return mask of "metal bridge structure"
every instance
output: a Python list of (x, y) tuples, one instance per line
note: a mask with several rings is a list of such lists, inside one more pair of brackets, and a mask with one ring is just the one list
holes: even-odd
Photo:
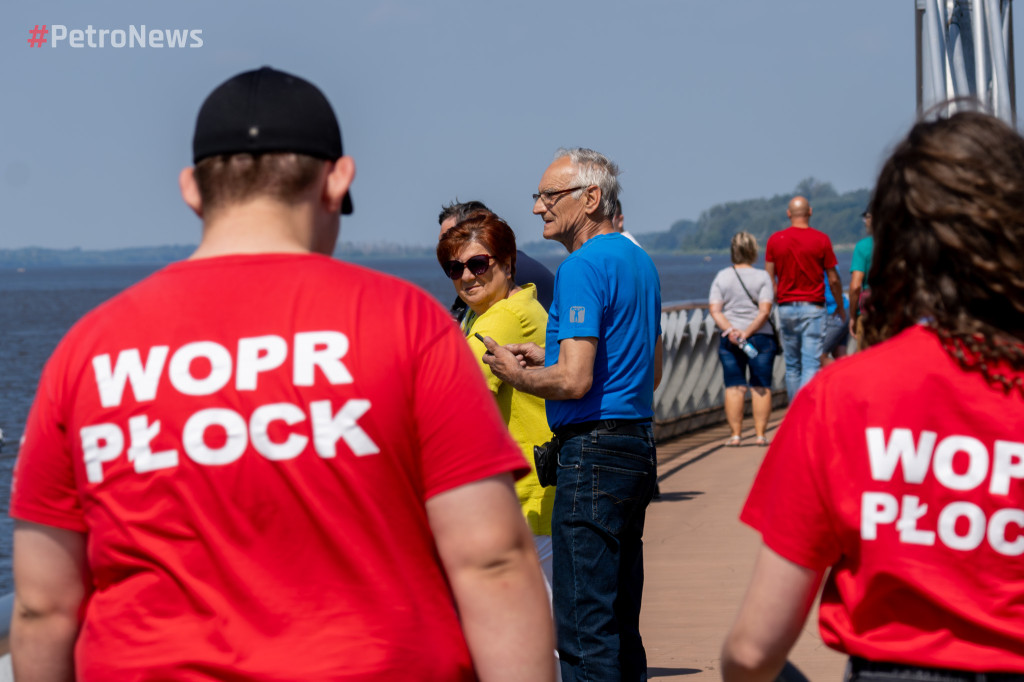
[(960, 108), (978, 108), (975, 104), (963, 100), (975, 100), (984, 110), (998, 117), (1016, 128), (1015, 84), (1012, 0), (915, 0), (916, 69), (917, 75), (917, 111), (919, 117), (952, 115)]

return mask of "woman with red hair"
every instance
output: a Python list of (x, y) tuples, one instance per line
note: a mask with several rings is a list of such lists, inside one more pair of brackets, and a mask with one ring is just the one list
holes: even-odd
[[(469, 309), (461, 324), (471, 348), (479, 360), (487, 350), (478, 337), (490, 337), (501, 345), (532, 342), (544, 346), (547, 314), (537, 299), (534, 284), (517, 285), (515, 281), (516, 263), (516, 245), (514, 232), (501, 218), (488, 211), (481, 211), (471, 215), (444, 234), (437, 246), (437, 257), (446, 275), (452, 279), (456, 292)], [(513, 438), (518, 442), (531, 466), (531, 473), (517, 482), (516, 487), (525, 518), (533, 533), (540, 560), (550, 591), (552, 563), (551, 542), (551, 520), (555, 488), (540, 486), (535, 469), (533, 447), (553, 439), (548, 426), (543, 399), (514, 389), (494, 375), (489, 367), (481, 361), (480, 366)]]

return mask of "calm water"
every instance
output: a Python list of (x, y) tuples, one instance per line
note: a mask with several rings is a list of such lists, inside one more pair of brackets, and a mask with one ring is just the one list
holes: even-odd
[[(0, 595), (11, 590), (11, 523), (7, 515), (11, 472), (27, 415), (43, 365), (66, 330), (88, 310), (153, 272), (155, 267), (131, 266), (26, 269), (22, 272), (0, 269), (0, 424), (6, 440), (0, 460)], [(660, 274), (664, 303), (706, 299), (711, 280), (720, 269), (729, 265), (728, 256), (658, 255), (653, 257)], [(378, 259), (357, 261), (368, 267), (402, 277), (424, 288), (447, 306), (454, 298), (451, 282), (445, 279), (434, 258), (413, 259)], [(846, 284), (851, 253), (839, 253), (840, 271)], [(540, 257), (554, 271), (562, 257)]]

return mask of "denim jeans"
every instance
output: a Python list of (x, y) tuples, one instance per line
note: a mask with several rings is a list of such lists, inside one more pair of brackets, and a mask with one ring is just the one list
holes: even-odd
[(775, 357), (778, 351), (773, 335), (767, 334), (754, 334), (748, 340), (759, 353), (756, 357), (750, 358), (737, 346), (724, 338), (720, 339), (718, 354), (723, 370), (723, 379), (726, 387), (744, 386), (771, 388)]
[(808, 303), (797, 303), (789, 305), (780, 305), (778, 309), (781, 326), (780, 331), (786, 368), (786, 387), (791, 402), (798, 390), (808, 382), (820, 368), (820, 357), (823, 353), (824, 325), (826, 314), (825, 308)]
[(824, 326), (823, 343), (823, 354), (830, 354), (841, 345), (847, 345), (849, 338), (849, 327), (847, 321), (839, 317), (838, 314), (826, 315)]
[(647, 681), (647, 663), (639, 629), (643, 580), (642, 538), (646, 509), (652, 497), (656, 480), (655, 450), (651, 426), (633, 427), (646, 435), (623, 435), (598, 431), (567, 438), (560, 449), (552, 527), (554, 560), (553, 594), (561, 672), (564, 682), (589, 681)]

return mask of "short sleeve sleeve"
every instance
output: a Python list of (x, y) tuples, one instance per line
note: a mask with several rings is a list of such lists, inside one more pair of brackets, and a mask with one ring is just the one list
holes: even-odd
[(520, 450), (510, 436), (469, 346), (456, 325), (451, 323), (439, 307), (427, 305), (424, 314), (437, 316), (438, 320), (430, 326), (437, 331), (417, 346), (418, 350), (413, 359), (413, 409), (421, 454), (425, 497), (429, 498), (447, 490), (500, 473), (515, 472), (517, 476), (529, 473), (529, 467)]
[(824, 241), (825, 250), (824, 263), (825, 269), (833, 268), (837, 266), (838, 262), (834, 252), (833, 246), (831, 241), (827, 235), (822, 234)]
[(760, 290), (757, 297), (760, 304), (766, 302), (770, 303), (774, 301), (774, 292), (771, 278), (766, 271), (761, 271), (763, 275), (761, 281)]
[(84, 533), (87, 529), (76, 483), (71, 444), (59, 404), (58, 385), (60, 347), (46, 367), (27, 421), (24, 441), (19, 451), (12, 482), (10, 513), (13, 518)]
[(497, 393), (502, 383), (501, 379), (494, 375), (489, 366), (483, 363), (482, 357), (486, 351), (486, 346), (474, 335), (478, 333), (491, 338), (500, 345), (519, 343), (523, 341), (522, 327), (520, 322), (512, 311), (500, 303), (498, 304), (475, 321), (467, 339), (470, 347), (486, 380), (488, 387), (492, 393)]
[(711, 285), (709, 293), (709, 303), (712, 304), (724, 302), (724, 294), (721, 285), (721, 272), (714, 279)]
[(567, 259), (559, 268), (558, 314), (559, 316), (558, 341), (573, 338), (591, 337), (601, 338), (601, 322), (605, 303), (601, 298), (606, 288), (599, 283), (599, 276), (592, 264), (583, 259)]
[(820, 464), (815, 453), (828, 452), (827, 427), (820, 414), (815, 414), (815, 389), (821, 387), (821, 381), (804, 387), (796, 397), (766, 455), (739, 519), (761, 533), (765, 544), (778, 554), (791, 561), (812, 570), (821, 570), (837, 563), (841, 554), (840, 542), (823, 487), (823, 478), (817, 468)]
[(860, 240), (855, 247), (851, 262), (850, 272), (861, 272), (866, 274), (867, 270), (866, 245), (864, 240)]

